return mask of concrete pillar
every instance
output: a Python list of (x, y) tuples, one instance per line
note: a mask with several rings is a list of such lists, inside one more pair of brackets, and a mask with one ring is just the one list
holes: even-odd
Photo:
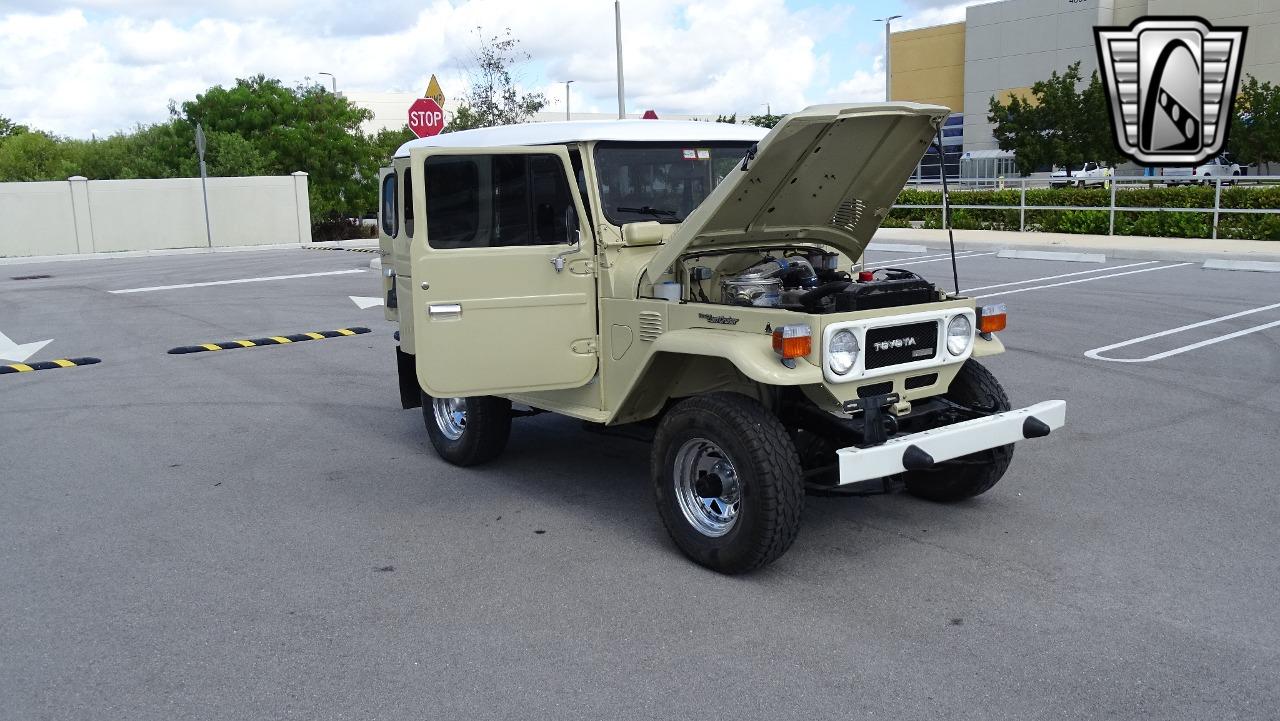
[(301, 171), (297, 171), (291, 174), (294, 180), (295, 201), (297, 214), (297, 242), (307, 244), (312, 242), (309, 202), (308, 173)]
[(68, 179), (76, 238), (77, 253), (94, 253), (93, 227), (91, 211), (88, 198), (87, 178), (83, 176), (73, 176)]

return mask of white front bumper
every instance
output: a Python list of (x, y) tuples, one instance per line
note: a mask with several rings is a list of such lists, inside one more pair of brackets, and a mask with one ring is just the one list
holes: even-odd
[(867, 448), (850, 447), (838, 450), (840, 485), (879, 478), (905, 472), (904, 455), (912, 446), (927, 454), (936, 462), (941, 462), (1026, 439), (1024, 428), (1028, 418), (1035, 418), (1053, 431), (1065, 425), (1065, 400), (1051, 400), (1020, 409), (1013, 410), (916, 433), (892, 438), (884, 444)]

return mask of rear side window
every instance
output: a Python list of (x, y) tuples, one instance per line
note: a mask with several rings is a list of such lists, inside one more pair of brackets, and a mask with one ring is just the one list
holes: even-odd
[(394, 173), (390, 173), (384, 178), (382, 186), (381, 223), (384, 236), (395, 237), (398, 231), (398, 216), (397, 177)]
[(434, 156), (426, 160), (423, 178), (427, 195), (427, 239), (430, 247), (441, 249), (551, 245), (572, 243), (580, 226), (568, 176), (560, 157), (551, 154), (505, 155)]
[(412, 238), (414, 234), (413, 186), (411, 169), (405, 169), (403, 173), (403, 191), (402, 195), (403, 201), (404, 226), (407, 236)]

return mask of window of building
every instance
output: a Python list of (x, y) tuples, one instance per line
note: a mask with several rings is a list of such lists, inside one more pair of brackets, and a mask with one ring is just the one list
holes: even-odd
[(381, 221), (383, 233), (390, 237), (395, 237), (398, 231), (397, 180), (395, 173), (390, 173), (384, 178), (382, 186)]
[(551, 154), (437, 156), (426, 159), (424, 181), (427, 192), (427, 241), (432, 248), (445, 249), (566, 244), (574, 242), (579, 225), (568, 178), (560, 157)]

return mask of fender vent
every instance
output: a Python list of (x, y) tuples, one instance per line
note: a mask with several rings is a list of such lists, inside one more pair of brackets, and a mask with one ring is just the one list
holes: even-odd
[(849, 231), (853, 231), (860, 221), (865, 210), (865, 204), (857, 198), (849, 198), (840, 203), (831, 217), (830, 226)]
[(658, 312), (650, 311), (639, 312), (639, 340), (651, 342), (657, 339), (664, 331), (664, 323), (662, 314)]

